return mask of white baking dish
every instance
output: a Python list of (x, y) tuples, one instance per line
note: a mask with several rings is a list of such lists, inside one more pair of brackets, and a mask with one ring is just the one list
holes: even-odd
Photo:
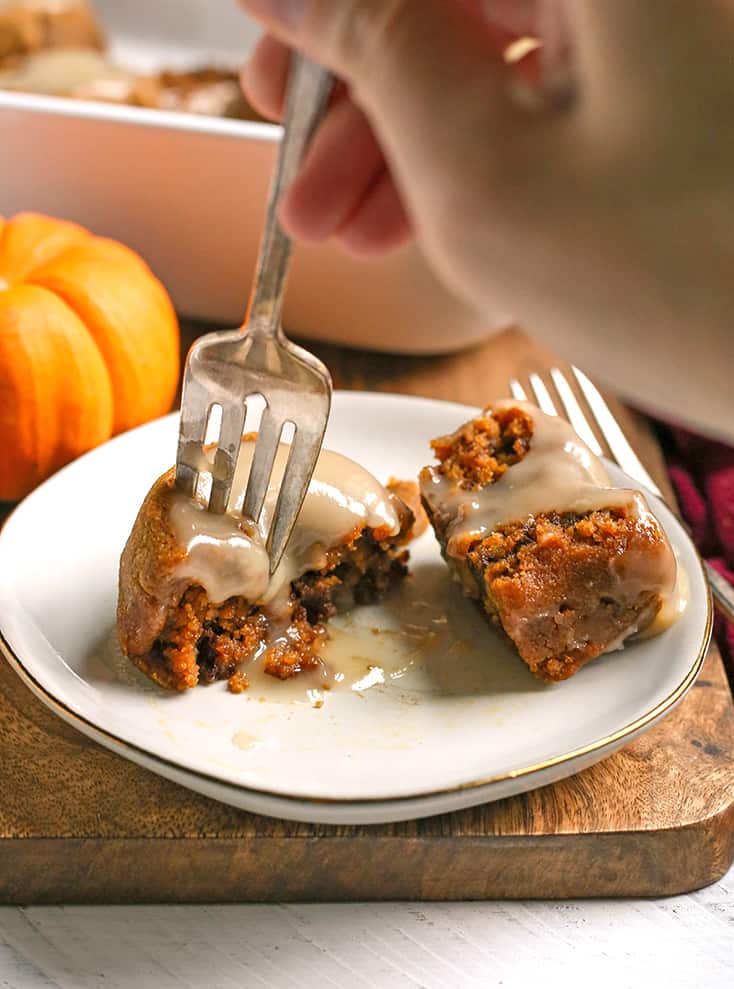
[[(239, 323), (244, 315), (259, 238), (268, 182), (279, 132), (276, 126), (38, 96), (0, 92), (0, 214), (7, 216), (22, 210), (35, 210), (76, 220), (99, 233), (115, 237), (140, 251), (167, 286), (180, 313), (228, 326)], [(285, 312), (286, 325), (297, 334), (389, 350), (438, 351), (468, 345), (487, 332), (487, 324), (455, 300), (431, 275), (415, 247), (408, 247), (379, 260), (357, 261), (328, 246), (296, 250)], [(122, 62), (141, 68), (239, 64), (259, 33), (231, 0), (97, 0), (95, 5), (106, 28), (114, 55)]]

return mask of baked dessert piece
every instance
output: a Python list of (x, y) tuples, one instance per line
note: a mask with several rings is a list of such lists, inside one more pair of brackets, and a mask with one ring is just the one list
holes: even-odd
[[(326, 635), (323, 623), (338, 610), (379, 599), (406, 574), (407, 549), (415, 516), (399, 497), (386, 489), (360, 465), (334, 452), (322, 451), (294, 533), (277, 572), (270, 578), (268, 557), (259, 530), (238, 513), (215, 516), (175, 488), (173, 469), (155, 482), (141, 507), (120, 561), (117, 635), (124, 653), (136, 666), (163, 687), (184, 690), (200, 683), (228, 678), (235, 692), (247, 687), (245, 661), (257, 660), (267, 674), (283, 679), (320, 665), (318, 653)], [(230, 505), (240, 508), (254, 445), (253, 436), (244, 437)], [(278, 476), (285, 464), (289, 447), (281, 446), (263, 515), (265, 530), (272, 514)]]
[(237, 72), (228, 69), (209, 66), (181, 71), (165, 70), (143, 74), (119, 65), (106, 54), (105, 36), (90, 6), (83, 0), (0, 0), (0, 89), (229, 118), (252, 120), (262, 119), (244, 99)]
[(157, 109), (244, 120), (263, 120), (244, 98), (237, 72), (212, 66), (184, 71), (165, 70), (147, 75), (101, 73), (98, 77), (77, 83), (68, 94), (73, 98), (115, 103), (152, 109)]
[(151, 76), (138, 78), (135, 93), (139, 105), (162, 109), (221, 117), (251, 120), (263, 120), (244, 98), (238, 73), (233, 71), (214, 67), (179, 72), (165, 70)]
[(262, 120), (245, 100), (236, 73), (226, 69), (206, 68), (176, 72), (167, 70), (147, 75), (135, 74), (111, 61), (104, 53), (92, 49), (60, 48), (40, 51), (4, 64), (0, 61), (0, 89), (59, 96), (153, 109), (160, 109), (220, 117), (253, 120)]
[(561, 419), (548, 416), (530, 404), (510, 400), (497, 402), (452, 434), (431, 441), (438, 464), (424, 468), (420, 476), (421, 496), (444, 556), (466, 595), (477, 599), (490, 621), (504, 630), (532, 672), (546, 681), (563, 680), (599, 654), (621, 647), (628, 637), (648, 627), (676, 586), (676, 560), (663, 531), (640, 492), (612, 488), (603, 465)]
[(92, 10), (86, 0), (0, 0), (0, 67), (29, 54), (48, 49), (64, 48), (103, 49), (105, 45), (104, 34)]

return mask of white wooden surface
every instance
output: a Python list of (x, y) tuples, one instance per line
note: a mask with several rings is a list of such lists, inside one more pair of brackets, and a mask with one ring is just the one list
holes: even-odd
[(346, 904), (0, 908), (0, 989), (211, 989), (365, 987), (380, 989), (462, 989), (476, 986), (527, 989), (537, 983), (543, 989), (568, 988), (592, 979), (592, 989), (655, 989), (720, 989), (734, 988), (734, 868), (721, 882), (694, 894), (659, 900), (531, 902)]

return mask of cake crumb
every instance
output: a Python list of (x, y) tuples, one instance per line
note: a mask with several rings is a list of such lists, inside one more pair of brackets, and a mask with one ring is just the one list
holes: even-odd
[(229, 691), (235, 694), (239, 694), (249, 689), (250, 684), (248, 678), (244, 673), (237, 671), (228, 678), (228, 687)]

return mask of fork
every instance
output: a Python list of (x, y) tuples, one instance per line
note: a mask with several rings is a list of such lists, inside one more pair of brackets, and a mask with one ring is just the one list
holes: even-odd
[[(311, 137), (326, 108), (334, 79), (329, 72), (302, 56), (294, 55), (289, 79), (282, 138), (271, 186), (259, 256), (247, 316), (241, 329), (211, 333), (200, 338), (189, 351), (184, 376), (175, 478), (177, 487), (192, 498), (198, 493), (201, 498), (210, 474), (207, 510), (221, 515), (228, 509), (248, 404), (254, 398), (264, 404), (242, 509), (244, 516), (259, 524), (283, 428), (289, 423), (295, 429), (266, 540), (271, 575), (280, 562), (308, 488), (322, 444), (330, 408), (332, 387), (329, 372), (319, 359), (286, 339), (281, 324), (282, 301), (292, 244), (277, 222), (277, 209), (283, 194), (294, 178)], [(208, 430), (216, 429), (217, 409), (222, 413), (213, 459), (204, 448)]]
[[(572, 365), (571, 370), (602, 437), (606, 442), (613, 459), (631, 478), (667, 504), (661, 491), (637, 456), (599, 390), (581, 370)], [(592, 427), (589, 416), (585, 414), (572, 386), (568, 379), (557, 366), (549, 369), (550, 380), (567, 419), (577, 434), (596, 455), (602, 456), (604, 452)], [(707, 561), (702, 561), (717, 609), (729, 622), (734, 622), (734, 590)], [(529, 372), (528, 379), (530, 390), (539, 408), (548, 415), (559, 415), (551, 390), (538, 372)], [(514, 398), (521, 401), (528, 400), (526, 389), (516, 377), (509, 381), (511, 392)], [(667, 505), (675, 513), (675, 509)]]

